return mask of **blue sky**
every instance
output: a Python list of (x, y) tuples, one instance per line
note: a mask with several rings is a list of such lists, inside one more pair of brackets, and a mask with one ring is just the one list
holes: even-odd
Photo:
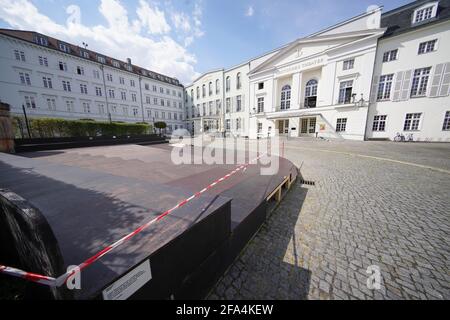
[(364, 12), (371, 5), (384, 5), (385, 11), (412, 2), (407, 0), (314, 0), (234, 0), (230, 1), (218, 0), (61, 0), (0, 0), (0, 27), (36, 30), (78, 44), (84, 41), (88, 43), (90, 48), (123, 59), (131, 57), (135, 63), (177, 77), (186, 83), (199, 74), (212, 69), (232, 66), (265, 52), (269, 51), (302, 36), (309, 34)]

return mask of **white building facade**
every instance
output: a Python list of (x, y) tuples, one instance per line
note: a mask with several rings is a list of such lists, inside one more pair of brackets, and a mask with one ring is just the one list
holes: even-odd
[[(450, 0), (430, 1), (420, 0), (383, 14), (381, 6), (365, 13), (287, 45), (228, 70), (216, 70), (200, 77), (186, 88), (187, 118), (190, 130), (195, 134), (215, 131), (254, 139), (278, 135), (296, 137), (308, 136), (315, 137), (358, 140), (382, 139), (391, 141), (399, 133), (406, 135), (413, 132), (414, 140), (425, 141), (450, 141), (449, 132), (450, 120), (449, 101), (450, 61), (447, 56), (450, 51)], [(215, 109), (215, 120), (210, 123), (209, 106), (219, 100), (223, 109)], [(209, 96), (209, 87), (212, 82), (213, 94)], [(216, 81), (221, 89), (215, 91)]]
[(163, 121), (167, 123), (169, 131), (184, 127), (184, 116), (183, 87), (178, 80), (132, 65), (130, 60), (125, 62), (34, 32), (0, 29), (0, 101), (10, 104), (12, 115), (23, 115), (25, 110), (28, 117), (44, 117), (74, 119), (90, 119), (98, 121), (140, 122), (153, 123), (157, 121)]
[(398, 133), (407, 136), (412, 134), (414, 141), (450, 141), (450, 12), (450, 1), (419, 1), (392, 11), (383, 15), (382, 23), (387, 29), (385, 36), (380, 39), (375, 66), (371, 103), (367, 126), (367, 139), (393, 139)]

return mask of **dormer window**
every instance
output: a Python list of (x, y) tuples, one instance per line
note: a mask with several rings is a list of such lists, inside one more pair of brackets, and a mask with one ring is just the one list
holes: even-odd
[(88, 59), (89, 59), (89, 53), (87, 51), (81, 50), (80, 52), (82, 57)]
[(35, 38), (35, 42), (40, 45), (44, 46), (48, 46), (48, 41), (47, 37), (41, 35), (37, 35)]
[(69, 45), (61, 42), (59, 42), (58, 45), (59, 49), (64, 52), (69, 53), (70, 53), (70, 49)]
[(105, 57), (98, 55), (97, 56), (97, 61), (103, 64), (107, 62), (106, 61)]
[(429, 3), (422, 6), (418, 8), (414, 11), (413, 18), (413, 24), (415, 24), (423, 22), (431, 19), (435, 17), (436, 17), (437, 13), (438, 2), (433, 2), (435, 3)]
[(113, 60), (112, 63), (114, 67), (119, 68), (120, 68), (120, 63), (117, 61)]

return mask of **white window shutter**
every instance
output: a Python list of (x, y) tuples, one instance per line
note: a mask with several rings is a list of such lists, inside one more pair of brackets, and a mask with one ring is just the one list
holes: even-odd
[(433, 77), (431, 82), (430, 97), (438, 97), (439, 93), (439, 90), (443, 73), (444, 73), (444, 69), (445, 65), (443, 64), (437, 64), (435, 68)]
[(402, 84), (402, 88), (400, 98), (400, 100), (404, 101), (409, 99), (409, 95), (411, 86), (411, 82), (413, 70), (409, 70), (404, 73), (404, 76)]
[(402, 71), (398, 72), (397, 72), (395, 80), (394, 90), (393, 97), (393, 101), (400, 101), (400, 93), (402, 85), (403, 78), (404, 72)]
[(244, 93), (241, 97), (241, 108), (242, 110), (240, 111), (245, 111), (245, 96)]
[(379, 80), (379, 76), (374, 76), (372, 86), (370, 98), (370, 102), (373, 103), (375, 103), (377, 99), (378, 89)]
[(445, 64), (445, 68), (443, 72), (442, 80), (441, 85), (439, 91), (439, 96), (448, 96), (450, 93), (450, 62), (449, 62)]

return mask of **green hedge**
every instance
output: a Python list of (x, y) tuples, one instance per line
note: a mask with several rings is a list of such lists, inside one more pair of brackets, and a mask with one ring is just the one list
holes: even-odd
[[(117, 136), (134, 135), (142, 135), (149, 134), (153, 131), (151, 125), (142, 123), (138, 124), (134, 123), (129, 123), (101, 122), (88, 119), (82, 120), (69, 120), (53, 118), (32, 118), (28, 120), (31, 133), (33, 138), (73, 137)], [(27, 130), (25, 121), (23, 117), (15, 117), (13, 120), (13, 124), (15, 128), (15, 134), (17, 138), (28, 138)]]

